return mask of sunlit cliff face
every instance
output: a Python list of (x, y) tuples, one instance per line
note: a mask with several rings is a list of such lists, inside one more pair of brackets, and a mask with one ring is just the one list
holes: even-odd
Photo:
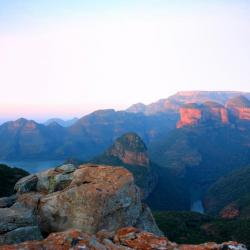
[[(177, 129), (186, 126), (192, 126), (209, 121), (207, 122), (215, 122), (223, 124), (227, 124), (231, 122), (231, 119), (236, 120), (250, 120), (250, 102), (249, 107), (245, 104), (238, 104), (230, 100), (229, 100), (225, 107), (217, 103), (209, 102), (199, 105), (192, 104), (184, 106), (185, 107), (180, 108), (180, 120), (177, 124)], [(244, 98), (245, 103), (249, 101)], [(231, 100), (237, 99), (238, 97)]]

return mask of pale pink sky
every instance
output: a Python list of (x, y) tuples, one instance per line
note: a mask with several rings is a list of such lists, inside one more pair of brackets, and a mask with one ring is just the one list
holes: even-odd
[(175, 5), (152, 8), (146, 7), (142, 4), (135, 6), (121, 6), (111, 9), (95, 9), (87, 10), (81, 6), (73, 11), (40, 13), (27, 12), (25, 8), (18, 15), (10, 8), (3, 8), (0, 12), (0, 119), (7, 118), (27, 117), (44, 119), (53, 116), (69, 117), (80, 116), (96, 109), (109, 108), (123, 109), (134, 103), (140, 102), (149, 103), (165, 97), (181, 90), (233, 90), (250, 91), (250, 19), (249, 4), (245, 1), (213, 1), (209, 4), (205, 1), (196, 1), (187, 5)]

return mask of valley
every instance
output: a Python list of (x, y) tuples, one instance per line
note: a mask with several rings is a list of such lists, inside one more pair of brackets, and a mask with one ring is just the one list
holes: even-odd
[[(75, 172), (83, 163), (86, 167), (97, 166), (111, 166), (118, 171), (121, 167), (132, 174), (135, 184), (139, 187), (141, 200), (149, 206), (152, 211), (161, 230), (167, 234), (170, 226), (176, 227), (174, 235), (170, 234), (170, 240), (180, 243), (193, 243), (197, 244), (207, 241), (226, 241), (227, 239), (240, 241), (249, 246), (249, 238), (243, 235), (247, 235), (250, 215), (250, 206), (248, 178), (250, 161), (250, 108), (249, 93), (221, 92), (181, 92), (176, 95), (149, 105), (134, 105), (125, 111), (105, 110), (99, 110), (77, 120), (69, 126), (62, 126), (55, 121), (46, 125), (23, 119), (7, 122), (0, 126), (0, 138), (7, 142), (0, 145), (0, 162), (9, 166), (22, 168), (31, 174), (45, 172), (41, 176), (48, 174), (46, 192), (52, 188), (55, 180), (62, 181), (57, 188), (53, 186), (53, 190), (62, 189), (72, 180), (71, 174), (58, 175), (61, 171), (54, 167), (60, 166), (64, 163), (73, 164)], [(180, 220), (186, 221), (184, 226)], [(38, 193), (44, 191), (38, 189)], [(242, 234), (236, 230), (242, 230)]]

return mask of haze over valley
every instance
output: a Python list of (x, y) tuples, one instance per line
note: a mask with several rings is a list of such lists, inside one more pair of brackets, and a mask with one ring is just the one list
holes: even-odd
[(153, 0), (98, 0), (94, 1), (84, 0), (35, 0), (1, 0), (0, 5), (0, 231), (0, 250), (202, 250), (246, 250), (250, 248), (250, 76), (250, 3), (246, 0), (229, 1), (221, 0)]

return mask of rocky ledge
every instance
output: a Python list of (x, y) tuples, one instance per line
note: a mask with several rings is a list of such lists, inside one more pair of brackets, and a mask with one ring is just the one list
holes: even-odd
[(47, 238), (41, 241), (31, 241), (13, 245), (8, 245), (0, 247), (0, 250), (75, 250), (145, 250), (231, 250), (247, 250), (244, 245), (233, 242), (229, 242), (220, 244), (212, 243), (213, 242), (200, 245), (178, 245), (169, 241), (166, 237), (160, 237), (148, 232), (141, 231), (133, 227), (121, 228), (115, 232), (111, 232), (103, 230), (94, 235), (84, 233), (79, 230), (72, 229), (64, 232), (50, 234)]
[(134, 183), (133, 175), (127, 170), (123, 168), (98, 165), (82, 165), (77, 168), (73, 165), (68, 164), (37, 174), (30, 175), (21, 179), (15, 184), (16, 195), (9, 198), (4, 198), (6, 206), (2, 205), (0, 209), (0, 245), (18, 243), (29, 240), (40, 240), (45, 236), (55, 232), (60, 232), (74, 228), (86, 233), (94, 234), (103, 229), (111, 231), (115, 231), (122, 227), (135, 226), (139, 228), (159, 235), (161, 234), (148, 207), (141, 203), (140, 191)]

